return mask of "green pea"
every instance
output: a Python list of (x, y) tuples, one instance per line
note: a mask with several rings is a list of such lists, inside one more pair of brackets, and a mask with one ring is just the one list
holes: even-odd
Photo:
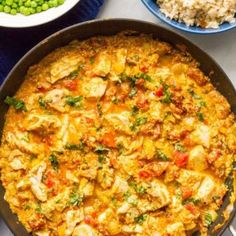
[(44, 3), (42, 6), (42, 10), (45, 11), (49, 9), (49, 7), (47, 3)]
[(4, 8), (4, 12), (6, 13), (10, 13), (11, 9), (9, 6), (5, 5)]
[(15, 9), (11, 9), (10, 14), (15, 15), (17, 14), (17, 10)]
[(13, 0), (6, 0), (6, 4), (10, 6), (13, 4)]

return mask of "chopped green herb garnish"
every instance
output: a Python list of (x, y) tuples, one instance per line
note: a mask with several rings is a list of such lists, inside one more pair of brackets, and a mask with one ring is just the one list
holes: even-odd
[(102, 164), (104, 163), (106, 159), (105, 156), (101, 155), (99, 155), (98, 157), (98, 161), (101, 165)]
[(204, 217), (204, 223), (208, 226), (210, 226), (213, 222), (213, 221), (212, 217), (210, 213), (206, 213)]
[(157, 158), (163, 161), (169, 161), (169, 159), (161, 150), (157, 150)]
[(79, 192), (74, 191), (70, 194), (69, 198), (70, 197), (68, 204), (71, 206), (78, 206), (82, 203), (83, 199), (83, 196), (78, 193)]
[(4, 102), (10, 106), (12, 106), (17, 110), (22, 110), (26, 112), (27, 110), (27, 109), (24, 102), (21, 100), (14, 98), (16, 97), (11, 97), (7, 96), (4, 101)]
[(53, 154), (51, 154), (49, 158), (49, 162), (50, 161), (52, 166), (54, 170), (58, 170), (59, 164), (59, 163), (56, 156)]
[(99, 116), (102, 116), (103, 112), (102, 111), (102, 107), (101, 103), (97, 103), (97, 108)]
[(189, 89), (187, 90), (191, 96), (195, 99), (201, 99), (201, 96), (200, 96), (193, 91), (192, 89)]
[(133, 188), (134, 188), (134, 189), (137, 193), (142, 195), (142, 194), (146, 193), (146, 188), (142, 186), (138, 186), (136, 182), (130, 182), (129, 185), (130, 186)]
[(189, 203), (194, 203), (192, 204), (196, 205), (201, 201), (198, 199), (192, 198), (188, 198), (184, 200), (183, 199), (182, 204), (185, 205)]
[(99, 145), (94, 151), (95, 153), (102, 154), (105, 152), (108, 152), (109, 150), (109, 148), (107, 148), (101, 145)]
[(129, 95), (130, 98), (134, 97), (137, 93), (137, 88), (135, 87), (133, 87), (130, 92)]
[(130, 127), (132, 131), (135, 131), (137, 127), (146, 123), (147, 121), (147, 117), (140, 117), (136, 118), (136, 119), (132, 126)]
[(168, 90), (169, 86), (168, 85), (164, 85), (163, 90), (163, 98), (161, 100), (162, 103), (169, 104), (171, 103), (171, 94)]
[(204, 121), (204, 117), (203, 113), (199, 112), (197, 112), (197, 116), (199, 121), (203, 122)]
[(182, 152), (186, 152), (186, 150), (181, 144), (177, 143), (176, 143), (174, 148), (175, 148), (176, 151)]
[(138, 224), (143, 224), (145, 220), (146, 220), (148, 215), (146, 214), (142, 214), (134, 218), (134, 222)]
[(39, 96), (39, 100), (38, 100), (40, 107), (44, 108), (45, 110), (46, 106), (46, 103), (41, 96), (40, 98)]
[(139, 110), (140, 109), (136, 106), (132, 106), (131, 112), (132, 116), (138, 115), (137, 114)]
[(118, 98), (114, 96), (114, 98), (113, 96), (111, 100), (113, 104), (118, 104), (119, 100)]
[(73, 79), (77, 77), (79, 73), (83, 68), (84, 67), (84, 63), (80, 64), (82, 65), (79, 65), (78, 69), (70, 73), (69, 78), (69, 79)]
[(90, 56), (89, 62), (90, 60), (90, 64), (94, 64), (95, 60), (95, 57), (93, 55), (91, 58)]
[(83, 97), (81, 96), (74, 97), (70, 96), (67, 96), (66, 99), (66, 104), (67, 104), (73, 107), (80, 107), (81, 105), (81, 104)]
[(75, 150), (73, 151), (78, 150), (83, 151), (85, 146), (86, 145), (82, 142), (78, 143), (80, 144), (67, 144), (65, 145), (65, 149), (71, 150)]
[(39, 203), (37, 203), (37, 205), (35, 209), (35, 212), (40, 214), (44, 213), (42, 211), (41, 204)]
[(200, 101), (198, 105), (200, 107), (206, 107), (206, 102), (204, 101)]

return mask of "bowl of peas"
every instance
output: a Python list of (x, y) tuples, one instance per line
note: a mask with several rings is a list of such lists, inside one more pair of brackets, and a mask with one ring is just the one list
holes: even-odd
[(30, 27), (43, 24), (51, 21), (59, 17), (67, 12), (77, 4), (80, 0), (0, 0), (0, 26), (17, 28)]

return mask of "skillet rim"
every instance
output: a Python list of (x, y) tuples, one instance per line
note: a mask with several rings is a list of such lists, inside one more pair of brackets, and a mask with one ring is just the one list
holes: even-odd
[[(181, 40), (183, 45), (187, 44), (187, 50), (193, 58), (199, 61), (195, 56), (193, 56), (191, 51), (194, 49), (201, 55), (209, 60), (215, 67), (223, 77), (229, 91), (229, 88), (236, 98), (236, 89), (232, 82), (222, 68), (216, 61), (216, 60), (194, 43), (189, 40), (185, 37), (174, 31), (161, 26), (154, 23), (142, 20), (137, 19), (121, 18), (113, 18), (109, 19), (97, 19), (76, 24), (70, 26), (60, 30), (50, 35), (38, 43), (24, 55), (21, 58), (15, 65), (8, 74), (3, 82), (0, 87), (0, 102), (2, 102), (2, 95), (6, 89), (9, 84), (14, 84), (14, 75), (20, 67), (26, 63), (31, 57), (37, 57), (36, 52), (42, 47), (46, 45), (51, 41), (55, 40), (60, 41), (61, 36), (65, 35), (69, 35), (71, 31), (81, 28), (88, 25), (105, 24), (106, 22), (115, 24), (117, 23), (122, 24), (123, 29), (118, 31), (114, 25), (113, 33), (109, 33), (109, 30), (104, 33), (95, 33), (91, 32), (89, 37), (86, 36), (78, 37), (78, 39), (82, 38), (82, 40), (99, 35), (113, 35), (121, 31), (125, 31), (125, 29), (133, 30), (132, 28), (135, 24), (155, 28), (156, 32), (161, 31), (165, 33), (174, 35)], [(223, 234), (225, 230), (229, 227), (236, 214), (236, 201), (234, 207), (228, 219), (216, 234), (215, 232), (214, 235), (219, 236)], [(24, 227), (18, 220), (10, 223), (11, 219), (6, 219), (4, 211), (0, 206), (0, 216), (14, 235), (16, 232), (12, 226), (14, 224), (24, 228)], [(12, 217), (16, 218), (16, 216), (11, 210), (8, 204), (4, 199), (4, 194), (5, 192), (0, 180), (0, 203), (3, 202), (11, 212)], [(65, 43), (66, 39), (62, 39), (64, 40), (62, 46), (58, 46), (53, 49), (49, 52), (42, 56), (30, 65), (31, 66), (39, 61), (54, 50), (69, 43)], [(227, 97), (231, 95), (221, 91), (220, 92), (226, 99), (232, 107), (233, 102)], [(138, 33), (144, 34), (148, 34), (153, 35), (154, 31), (149, 28), (149, 33), (144, 30), (140, 30)], [(178, 41), (176, 38), (165, 41), (176, 47), (177, 44), (173, 41)], [(25, 78), (22, 78), (16, 87), (16, 92), (23, 82)], [(0, 144), (1, 142), (1, 134), (4, 124), (1, 124), (0, 129)], [(0, 114), (0, 118), (2, 116), (4, 121), (5, 114)], [(232, 191), (233, 186), (230, 186), (229, 192)], [(219, 90), (218, 85), (214, 84), (217, 90)], [(236, 115), (236, 109), (234, 112), (231, 107), (231, 111)], [(71, 41), (76, 38), (74, 37), (68, 41)], [(221, 207), (223, 211), (226, 209), (221, 206)], [(159, 38), (159, 36), (155, 36), (154, 38)], [(224, 204), (226, 201), (224, 199)], [(28, 65), (27, 71), (29, 67)]]

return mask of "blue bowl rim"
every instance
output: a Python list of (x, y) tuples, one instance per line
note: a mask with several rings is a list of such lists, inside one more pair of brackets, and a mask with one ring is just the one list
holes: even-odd
[[(150, 4), (150, 0), (141, 0), (142, 2), (150, 12), (158, 18), (163, 22), (173, 27), (178, 29), (189, 33), (205, 35), (208, 34), (215, 34), (220, 33), (231, 30), (231, 29), (236, 28), (236, 23), (232, 24), (228, 23), (230, 25), (226, 27), (225, 28), (209, 29), (199, 30), (202, 28), (198, 27), (194, 27), (196, 28), (195, 30), (191, 28), (186, 25), (185, 26), (181, 26), (180, 23), (167, 17), (162, 13), (161, 12), (157, 12)], [(171, 22), (175, 22), (175, 24), (173, 23)]]

